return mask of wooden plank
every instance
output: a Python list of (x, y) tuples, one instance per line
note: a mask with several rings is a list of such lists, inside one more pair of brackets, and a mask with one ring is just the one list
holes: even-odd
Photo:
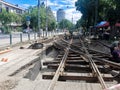
[[(85, 72), (92, 72), (91, 68), (87, 65), (85, 66), (86, 65), (82, 65), (70, 64), (66, 64), (65, 66), (65, 70), (67, 71), (71, 71), (74, 72), (72, 71), (82, 72), (80, 73)], [(57, 69), (59, 65), (60, 64), (48, 64), (48, 66), (46, 66), (50, 69)], [(105, 68), (101, 67), (98, 67), (99, 71), (102, 73), (108, 73), (106, 72), (107, 68), (109, 70), (111, 69), (109, 67)]]
[[(68, 60), (67, 59), (66, 64), (76, 64), (79, 65), (77, 64), (82, 65), (89, 65), (89, 63), (84, 61), (76, 60)], [(55, 64), (59, 64), (61, 62), (59, 61), (47, 61), (42, 63), (44, 64), (42, 65)], [(94, 62), (98, 65), (104, 65), (99, 62)]]
[[(74, 74), (64, 73), (66, 74), (62, 74), (59, 78), (58, 80), (61, 80), (59, 81), (64, 80), (82, 80), (88, 82), (98, 83), (98, 78), (97, 77), (87, 76), (81, 76), (75, 73)], [(53, 71), (52, 73), (50, 72), (48, 73), (43, 73), (42, 78), (45, 79), (52, 79), (54, 75)], [(108, 82), (108, 81), (111, 82), (113, 81), (113, 77), (103, 77), (104, 80)]]
[[(68, 70), (72, 69), (70, 70), (75, 70), (79, 69), (77, 70), (85, 68), (84, 69), (86, 68), (90, 70), (90, 67), (89, 66), (85, 66), (84, 64), (84, 66), (82, 65), (70, 64), (65, 64), (65, 69), (70, 69)], [(58, 68), (59, 64), (48, 64), (48, 68), (54, 68), (54, 69)]]

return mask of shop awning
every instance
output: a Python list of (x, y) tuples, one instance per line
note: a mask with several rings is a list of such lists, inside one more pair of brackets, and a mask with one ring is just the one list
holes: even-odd
[(120, 23), (116, 23), (115, 25), (116, 27), (120, 27)]
[(96, 25), (97, 28), (108, 27), (109, 26), (109, 22), (105, 21), (102, 21)]

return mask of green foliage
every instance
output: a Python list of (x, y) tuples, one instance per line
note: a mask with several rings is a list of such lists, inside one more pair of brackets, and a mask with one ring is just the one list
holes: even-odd
[(0, 14), (0, 20), (3, 25), (10, 24), (12, 22), (17, 22), (17, 23), (21, 22), (21, 16), (14, 13), (8, 12), (6, 10), (2, 9), (2, 12)]
[(2, 24), (3, 25), (8, 24), (13, 20), (11, 16), (12, 16), (10, 12), (10, 14), (3, 9), (2, 8), (2, 12), (0, 14), (0, 20)]
[[(78, 28), (82, 26), (85, 30), (86, 31), (88, 31), (88, 29), (90, 26), (94, 26), (96, 24), (94, 23), (99, 23), (101, 21), (109, 21), (110, 25), (110, 39), (113, 39), (117, 32), (116, 33), (115, 27), (115, 23), (118, 22), (120, 23), (120, 0), (81, 0), (77, 0), (76, 4), (74, 5), (76, 5), (76, 9), (81, 12), (83, 16), (82, 17), (77, 23), (76, 26), (76, 28)], [(96, 2), (98, 1), (98, 3)]]
[(68, 21), (70, 20), (64, 19), (59, 23), (59, 28), (61, 29), (65, 29), (69, 30), (73, 28), (73, 26), (72, 22)]
[(118, 21), (120, 21), (120, 9), (119, 11), (120, 7), (120, 0), (98, 0), (98, 5), (96, 3), (97, 0), (77, 0), (76, 4), (75, 2), (76, 10), (77, 10), (81, 12), (83, 16), (82, 17), (77, 23), (76, 27), (79, 28), (80, 26), (84, 26), (88, 27), (90, 26), (94, 26), (96, 12), (95, 11), (96, 7), (98, 6), (98, 10), (97, 8), (98, 13), (97, 16), (98, 14), (97, 22), (99, 22), (103, 20), (105, 20), (109, 21), (111, 25), (113, 25)]
[[(77, 10), (81, 12), (83, 16), (82, 17), (86, 23), (85, 24), (87, 27), (93, 24), (94, 24), (95, 12), (95, 0), (78, 0), (75, 4)], [(83, 21), (83, 20), (82, 19), (82, 21)]]
[(56, 21), (52, 11), (50, 7), (47, 8), (47, 12), (48, 18), (47, 16), (48, 20), (48, 30), (50, 31), (54, 29), (55, 31), (56, 25)]
[(22, 19), (21, 17), (22, 16), (14, 13), (8, 12), (4, 9), (2, 9), (2, 12), (0, 14), (0, 21), (2, 25), (2, 29), (4, 32), (5, 33), (9, 33), (11, 30), (10, 25), (12, 22), (19, 23), (20, 23)]
[[(52, 30), (56, 28), (54, 27), (57, 26), (53, 24), (57, 24), (55, 22), (55, 18), (49, 6), (47, 9), (47, 17), (46, 17), (46, 9), (44, 5), (43, 4), (40, 8), (40, 28), (44, 30), (45, 30), (46, 24), (46, 18), (47, 18), (48, 18), (47, 22), (48, 20), (48, 30)], [(23, 25), (25, 29), (26, 27), (26, 17), (29, 16), (30, 16), (30, 27), (34, 29), (34, 31), (38, 31), (38, 8), (36, 7), (29, 7), (29, 13), (25, 13), (23, 16)]]

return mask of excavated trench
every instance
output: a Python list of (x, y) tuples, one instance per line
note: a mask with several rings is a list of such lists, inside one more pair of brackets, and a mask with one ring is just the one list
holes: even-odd
[[(49, 71), (47, 72), (51, 71), (51, 68), (50, 70), (47, 68), (46, 67), (48, 66), (43, 66), (43, 62), (48, 61), (53, 61), (56, 57), (58, 54), (58, 52), (54, 46), (50, 46), (48, 47), (43, 51), (40, 53), (36, 55), (39, 57), (33, 60), (29, 63), (28, 63), (24, 66), (17, 70), (13, 73), (8, 76), (11, 76), (23, 78), (26, 78), (31, 80), (35, 80), (38, 74), (41, 72), (41, 73), (44, 72)], [(97, 44), (94, 45), (90, 45), (90, 47), (95, 47), (93, 48), (101, 50), (100, 48), (102, 47)], [(103, 50), (104, 52), (105, 50), (106, 49)], [(109, 51), (108, 49), (107, 51)]]
[(37, 56), (40, 56), (40, 59), (35, 63), (33, 67), (29, 69), (29, 72), (23, 77), (26, 78), (27, 78), (31, 80), (35, 80), (37, 76), (41, 70), (41, 69), (45, 67), (41, 67), (43, 66), (42, 63), (47, 60), (52, 60), (56, 57), (57, 53), (57, 52), (53, 46), (49, 47), (44, 51)]
[(35, 80), (38, 74), (40, 73), (41, 69), (43, 69), (45, 68), (41, 66), (44, 66), (41, 64), (45, 61), (49, 60), (53, 60), (56, 56), (58, 53), (53, 46), (50, 46), (48, 47), (43, 51), (37, 55), (39, 57), (33, 60), (29, 63), (28, 63), (24, 66), (20, 68), (13, 73), (8, 76), (11, 76), (23, 78), (26, 78), (31, 80)]

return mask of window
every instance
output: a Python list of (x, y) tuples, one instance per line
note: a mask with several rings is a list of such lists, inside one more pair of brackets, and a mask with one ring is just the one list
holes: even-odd
[(9, 12), (9, 7), (6, 7), (6, 11)]
[(2, 12), (2, 8), (0, 8), (0, 14)]

